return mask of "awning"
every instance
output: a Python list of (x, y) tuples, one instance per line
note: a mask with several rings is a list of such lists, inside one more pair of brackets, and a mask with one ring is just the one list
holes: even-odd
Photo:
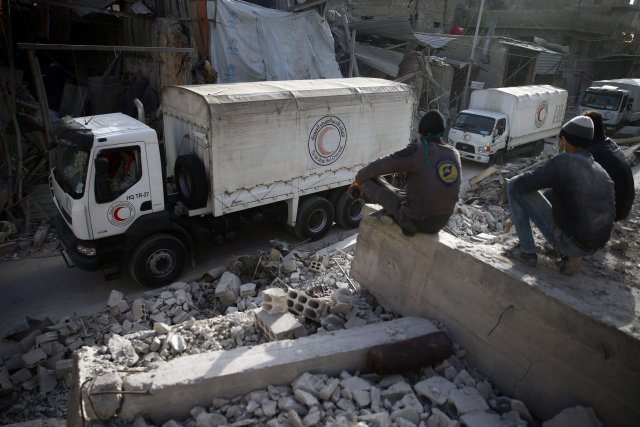
[(437, 49), (441, 48), (451, 41), (455, 40), (457, 38), (453, 36), (444, 36), (435, 34), (421, 33), (413, 33), (414, 36), (418, 41), (421, 45), (432, 47)]
[(399, 66), (404, 58), (404, 54), (399, 52), (394, 51), (356, 42), (355, 51), (355, 55), (358, 60), (371, 67), (384, 72), (390, 76), (397, 77), (399, 72)]
[(415, 41), (412, 28), (409, 21), (407, 19), (399, 18), (385, 18), (383, 19), (376, 19), (353, 22), (349, 22), (349, 28), (357, 30), (357, 34), (363, 34), (372, 35), (402, 41)]
[(523, 49), (535, 52), (542, 53), (542, 52), (549, 53), (557, 54), (558, 52), (548, 49), (538, 45), (520, 41), (512, 39), (508, 39), (500, 38), (499, 43), (520, 48)]

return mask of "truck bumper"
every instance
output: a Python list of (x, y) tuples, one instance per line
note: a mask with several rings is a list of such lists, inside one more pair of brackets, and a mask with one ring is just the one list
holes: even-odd
[(487, 155), (480, 155), (466, 152), (462, 151), (459, 151), (460, 157), (469, 160), (481, 163), (489, 163), (490, 157)]
[(82, 241), (76, 238), (59, 213), (58, 213), (56, 226), (59, 240), (61, 241), (63, 248), (62, 256), (64, 257), (68, 267), (78, 267), (83, 270), (90, 271), (98, 271), (101, 267), (98, 261), (98, 255), (88, 256), (79, 253), (76, 249), (79, 244), (85, 246), (89, 246), (88, 242)]

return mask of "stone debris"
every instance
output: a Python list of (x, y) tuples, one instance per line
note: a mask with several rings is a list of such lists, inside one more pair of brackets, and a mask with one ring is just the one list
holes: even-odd
[[(281, 339), (290, 339), (390, 320), (398, 316), (387, 312), (367, 293), (347, 276), (352, 256), (348, 251), (311, 253), (281, 248), (266, 254), (238, 257), (228, 267), (210, 270), (198, 283), (177, 282), (160, 290), (146, 292), (141, 298), (130, 300), (116, 290), (111, 293), (104, 309), (91, 315), (68, 317), (56, 323), (44, 323), (25, 331), (13, 340), (25, 352), (6, 358), (0, 366), (0, 393), (4, 394), (6, 410), (0, 414), (0, 424), (6, 424), (42, 418), (66, 418), (74, 349), (88, 345), (95, 353), (96, 365), (103, 368), (93, 380), (91, 399), (94, 419), (113, 421), (123, 396), (117, 393), (128, 370), (149, 369), (171, 359), (187, 355), (254, 345)], [(465, 350), (454, 346), (455, 354), (437, 366), (426, 368), (405, 377), (400, 375), (383, 376), (343, 372), (337, 378), (311, 373), (302, 374), (289, 385), (273, 385), (233, 399), (213, 398), (211, 407), (194, 407), (189, 420), (170, 420), (165, 426), (207, 426), (230, 425), (304, 426), (319, 425), (342, 426), (368, 425), (379, 426), (460, 426), (462, 421), (470, 427), (496, 421), (509, 426), (523, 426), (534, 421), (522, 402), (497, 395), (489, 382), (465, 362)], [(139, 417), (132, 425), (142, 427), (153, 424)], [(493, 217), (497, 224), (502, 221), (497, 213)]]

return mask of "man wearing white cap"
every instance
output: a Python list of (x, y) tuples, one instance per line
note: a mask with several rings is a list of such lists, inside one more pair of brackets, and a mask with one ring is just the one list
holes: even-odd
[(558, 146), (561, 153), (552, 158), (536, 169), (517, 176), (508, 181), (507, 188), (511, 210), (511, 215), (520, 242), (506, 254), (531, 266), (536, 266), (537, 262), (536, 248), (531, 227), (532, 220), (545, 237), (562, 256), (560, 271), (568, 276), (574, 274), (579, 270), (583, 257), (591, 254), (603, 247), (609, 239), (615, 216), (614, 186), (612, 181), (606, 172), (586, 150), (593, 138), (594, 128), (592, 120), (585, 116), (577, 116), (563, 125), (558, 137)]

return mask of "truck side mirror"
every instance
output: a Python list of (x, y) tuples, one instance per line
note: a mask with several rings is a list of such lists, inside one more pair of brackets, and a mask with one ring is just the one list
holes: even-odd
[(631, 111), (633, 107), (634, 99), (632, 98), (628, 98), (628, 101), (626, 107), (626, 111)]

